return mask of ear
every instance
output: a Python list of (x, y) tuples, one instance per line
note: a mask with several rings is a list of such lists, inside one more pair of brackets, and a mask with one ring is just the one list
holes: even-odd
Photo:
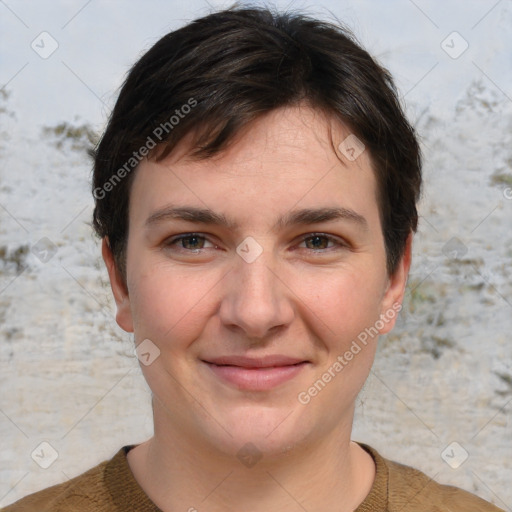
[(389, 278), (388, 285), (382, 301), (381, 318), (383, 326), (379, 331), (380, 334), (385, 334), (392, 330), (395, 324), (399, 312), (402, 308), (402, 304), (403, 300), (412, 258), (412, 247), (413, 233), (411, 232), (407, 239), (404, 253), (394, 273)]
[(133, 332), (133, 322), (128, 291), (121, 274), (117, 268), (115, 262), (108, 240), (108, 237), (104, 237), (102, 241), (102, 256), (108, 271), (111, 287), (117, 307), (116, 320), (120, 327), (127, 332)]

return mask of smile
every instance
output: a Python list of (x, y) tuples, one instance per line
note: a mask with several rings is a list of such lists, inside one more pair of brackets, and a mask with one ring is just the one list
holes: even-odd
[(256, 391), (266, 391), (278, 386), (290, 380), (299, 374), (309, 363), (308, 361), (300, 360), (282, 356), (268, 356), (264, 358), (256, 358), (234, 357), (224, 357), (203, 361), (217, 378), (224, 382), (236, 387), (238, 389)]

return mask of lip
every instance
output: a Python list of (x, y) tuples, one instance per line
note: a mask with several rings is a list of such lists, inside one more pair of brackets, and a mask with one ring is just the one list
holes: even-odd
[(299, 374), (309, 363), (308, 361), (281, 355), (270, 355), (265, 357), (253, 358), (242, 356), (225, 356), (214, 358), (207, 360), (202, 360), (217, 378), (239, 389), (257, 391), (266, 391), (278, 386), (290, 380)]

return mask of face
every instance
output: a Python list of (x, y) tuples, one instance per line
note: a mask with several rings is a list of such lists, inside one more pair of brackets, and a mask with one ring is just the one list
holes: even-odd
[(140, 364), (154, 397), (155, 435), (168, 432), (176, 439), (187, 440), (232, 455), (249, 441), (263, 451), (275, 454), (306, 442), (313, 443), (331, 435), (350, 435), (355, 399), (370, 371), (379, 334), (391, 330), (403, 294), (409, 263), (410, 245), (394, 276), (387, 275), (385, 249), (378, 208), (376, 183), (367, 150), (352, 162), (337, 147), (351, 132), (306, 107), (275, 110), (255, 122), (223, 154), (200, 162), (188, 158), (186, 139), (163, 162), (142, 161), (135, 175), (130, 196), (126, 289), (122, 284), (106, 244), (102, 247), (118, 309), (117, 321), (144, 348), (149, 365)]

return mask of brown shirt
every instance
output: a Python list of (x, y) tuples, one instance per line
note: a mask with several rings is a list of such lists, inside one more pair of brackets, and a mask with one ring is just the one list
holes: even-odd
[[(113, 458), (64, 483), (56, 485), (30, 495), (4, 508), (2, 512), (161, 512), (137, 483), (128, 464), (126, 455), (133, 445), (129, 445), (120, 449)], [(357, 443), (372, 456), (376, 465), (376, 476), (370, 492), (355, 512), (505, 512), (476, 496), (459, 488), (439, 484), (418, 470), (383, 458), (376, 450), (365, 444)]]

